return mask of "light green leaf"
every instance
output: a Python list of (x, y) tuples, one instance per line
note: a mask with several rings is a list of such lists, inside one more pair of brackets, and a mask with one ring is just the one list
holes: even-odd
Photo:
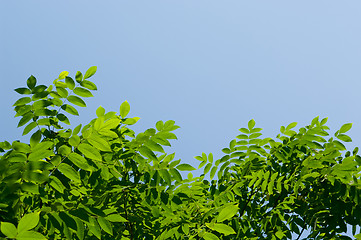
[(60, 87), (56, 87), (56, 92), (63, 98), (67, 98), (68, 95), (68, 91), (64, 88)]
[(250, 132), (248, 129), (244, 128), (240, 128), (239, 131), (243, 132), (241, 133), (249, 134)]
[(88, 158), (99, 161), (102, 161), (102, 158), (98, 150), (97, 150), (93, 147), (91, 145), (84, 143), (80, 143), (78, 147), (79, 151), (83, 154)]
[(24, 97), (19, 99), (12, 105), (15, 106), (22, 106), (27, 104), (31, 102), (32, 101), (30, 97)]
[(33, 133), (30, 139), (30, 143), (31, 147), (33, 147), (37, 145), (41, 140), (42, 136), (42, 134), (41, 130), (36, 131), (34, 134)]
[(62, 109), (71, 114), (74, 115), (78, 116), (79, 114), (77, 110), (72, 106), (67, 104), (65, 104), (61, 106)]
[(40, 212), (35, 212), (37, 213), (32, 213), (24, 215), (20, 220), (17, 228), (18, 230), (18, 234), (20, 234), (25, 231), (27, 231), (37, 226), (39, 222), (39, 216)]
[(226, 236), (232, 234), (236, 234), (236, 233), (233, 229), (233, 228), (225, 224), (218, 223), (212, 224), (206, 223), (206, 226), (211, 229), (225, 235)]
[(230, 205), (222, 209), (217, 218), (217, 222), (222, 222), (231, 218), (238, 212), (238, 206), (234, 205)]
[(120, 107), (120, 116), (123, 118), (125, 118), (128, 114), (130, 111), (130, 106), (128, 102), (126, 101), (122, 103)]
[(61, 163), (58, 168), (61, 173), (62, 173), (68, 178), (74, 181), (75, 182), (80, 182), (80, 179), (79, 172), (78, 172), (72, 167), (65, 163)]
[(65, 187), (62, 183), (58, 178), (54, 176), (50, 176), (51, 181), (50, 182), (50, 186), (54, 188), (56, 190), (61, 193), (64, 193)]
[(113, 235), (113, 230), (112, 226), (110, 222), (104, 218), (99, 216), (97, 219), (98, 222), (101, 228), (106, 232), (111, 235)]
[(17, 234), (17, 230), (14, 224), (7, 222), (1, 222), (1, 226), (0, 228), (2, 233), (9, 238), (15, 238)]
[(84, 80), (89, 78), (95, 74), (97, 70), (97, 66), (93, 66), (89, 68), (86, 72), (84, 76)]
[(217, 166), (213, 166), (210, 173), (210, 179), (212, 180), (217, 170)]
[(73, 92), (79, 96), (84, 97), (93, 97), (93, 94), (88, 90), (84, 88), (78, 87), (77, 87), (73, 89)]
[(60, 112), (57, 116), (57, 117), (60, 121), (66, 123), (64, 124), (70, 125), (70, 122), (66, 115), (65, 115), (61, 113)]
[(23, 232), (16, 237), (16, 240), (47, 240), (47, 238), (45, 236), (38, 232), (32, 231), (25, 231)]
[(139, 152), (144, 156), (154, 161), (158, 161), (157, 157), (156, 156), (153, 151), (148, 148), (149, 147), (143, 146), (139, 148)]
[(101, 128), (102, 130), (105, 129), (115, 129), (119, 124), (121, 120), (116, 118), (112, 118), (114, 119), (110, 119), (103, 124)]
[(93, 133), (87, 140), (90, 144), (96, 148), (101, 151), (110, 152), (112, 151), (108, 142), (104, 139), (99, 136), (98, 136)]
[(90, 81), (84, 80), (81, 82), (80, 83), (81, 86), (90, 90), (97, 90), (97, 86), (92, 82)]
[(77, 147), (79, 145), (80, 141), (80, 137), (77, 135), (73, 135), (73, 136), (69, 138), (69, 144), (74, 147)]
[(205, 239), (206, 240), (219, 240), (219, 238), (215, 235), (211, 233), (207, 232), (203, 235), (204, 240)]
[(20, 94), (28, 95), (32, 93), (31, 92), (28, 88), (19, 88), (15, 89), (16, 92)]
[(342, 126), (339, 131), (339, 133), (344, 133), (348, 131), (352, 128), (352, 123), (348, 123), (343, 125)]
[(351, 136), (350, 138), (348, 135), (342, 134), (338, 134), (336, 137), (341, 140), (345, 142), (352, 142)]
[(181, 171), (191, 171), (196, 170), (194, 167), (189, 164), (185, 164), (185, 163), (183, 164), (179, 164), (176, 168)]
[[(37, 127), (37, 123), (36, 122), (32, 122), (30, 123), (24, 128), (23, 133), (22, 135), (26, 135), (27, 134), (36, 127)], [(30, 117), (29, 121), (31, 119)]]
[(96, 115), (99, 117), (100, 117), (104, 116), (105, 112), (105, 109), (101, 106), (100, 105), (96, 111)]
[(119, 214), (111, 214), (105, 217), (105, 219), (109, 220), (107, 221), (116, 222), (127, 222), (127, 219), (126, 219)]
[(71, 103), (78, 106), (82, 107), (86, 107), (86, 103), (80, 98), (76, 96), (70, 95), (72, 96), (70, 96), (66, 99)]
[(256, 120), (252, 119), (248, 122), (248, 128), (249, 130), (253, 129), (253, 128), (255, 125), (255, 121)]
[(62, 79), (66, 78), (69, 74), (69, 72), (68, 71), (64, 71), (60, 73), (58, 79)]
[(99, 239), (101, 239), (101, 230), (98, 223), (97, 222), (93, 217), (90, 217), (89, 220), (90, 224), (88, 224), (88, 227), (91, 232)]

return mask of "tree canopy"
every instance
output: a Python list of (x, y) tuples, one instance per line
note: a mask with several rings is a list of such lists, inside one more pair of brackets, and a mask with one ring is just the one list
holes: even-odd
[(344, 234), (347, 230), (347, 224), (351, 225), (354, 238), (361, 239), (358, 227), (361, 222), (361, 184), (360, 180), (361, 160), (356, 147), (352, 152), (347, 150), (343, 142), (350, 142), (351, 138), (345, 133), (353, 127), (351, 123), (344, 124), (331, 138), (328, 132), (327, 119), (314, 118), (310, 124), (295, 131), (296, 121), (280, 128), (280, 134), (273, 138), (261, 138), (261, 128), (255, 126), (255, 120), (249, 120), (247, 127), (239, 128), (240, 134), (223, 149), (224, 156), (216, 160), (211, 153), (194, 157), (201, 163), (196, 167), (203, 172), (200, 176), (194, 176), (195, 167), (176, 159), (174, 153), (170, 154), (166, 147), (171, 147), (171, 140), (177, 139), (173, 131), (179, 128), (173, 120), (156, 122), (155, 127), (137, 134), (130, 128), (139, 121), (139, 117), (128, 117), (130, 106), (127, 101), (122, 103), (118, 112), (107, 112), (100, 106), (96, 111), (96, 118), (85, 125), (71, 126), (68, 115), (79, 115), (76, 107), (87, 107), (84, 99), (92, 96), (97, 87), (90, 79), (96, 72), (97, 67), (90, 67), (84, 75), (78, 71), (73, 80), (65, 70), (50, 86), (38, 85), (35, 76), (29, 77), (25, 86), (14, 90), (23, 96), (14, 103), (15, 117), (20, 117), (18, 127), (24, 127), (23, 134), (31, 136), (28, 143), (17, 141), (0, 143), (0, 231), (0, 239), (30, 240), (35, 239), (117, 239), (125, 240), (149, 239), (203, 239), (207, 240), (256, 239), (300, 239), (302, 234), (309, 233), (305, 239), (352, 239)]

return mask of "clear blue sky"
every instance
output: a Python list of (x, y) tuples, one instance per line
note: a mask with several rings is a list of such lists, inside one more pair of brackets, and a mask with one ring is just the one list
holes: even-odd
[(131, 115), (142, 117), (135, 128), (137, 132), (154, 126), (156, 121), (173, 119), (182, 128), (176, 131), (179, 140), (173, 142), (173, 150), (185, 163), (199, 164), (193, 157), (204, 152), (220, 157), (221, 151), (238, 133), (238, 129), (254, 118), (257, 126), (263, 128), (265, 137), (273, 137), (278, 133), (280, 126), (296, 121), (301, 126), (308, 124), (315, 116), (329, 117), (329, 125), (333, 133), (344, 123), (353, 122), (355, 127), (349, 132), (354, 142), (346, 145), (351, 150), (361, 143), (361, 115), (360, 106), (361, 74), (361, 2), (357, 0), (341, 1), (332, 0), (304, 1), (248, 1), (234, 0), (222, 1), (208, 0), (158, 1), (79, 1), (18, 0), (0, 2), (0, 67), (1, 73), (0, 106), (2, 114), (1, 141), (19, 139), (23, 129), (16, 129), (18, 119), (14, 119), (12, 104), (19, 96), (12, 90), (25, 85), (26, 78), (32, 74), (37, 77), (39, 83), (48, 84), (56, 78), (61, 71), (68, 70), (73, 77), (77, 70), (84, 71), (92, 65), (98, 66), (98, 72), (93, 78), (99, 89), (94, 98), (88, 100), (88, 108), (80, 110), (80, 119), (73, 119), (74, 123), (86, 122), (95, 117), (95, 109), (101, 104), (107, 111), (118, 111), (120, 104), (126, 99), (131, 105)]

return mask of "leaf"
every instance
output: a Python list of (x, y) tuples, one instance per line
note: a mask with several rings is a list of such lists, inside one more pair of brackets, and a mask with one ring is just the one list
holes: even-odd
[(61, 173), (62, 173), (68, 178), (74, 181), (75, 182), (80, 182), (80, 179), (79, 172), (78, 172), (72, 167), (65, 163), (61, 163), (58, 168)]
[(17, 234), (17, 230), (14, 224), (7, 222), (1, 222), (1, 226), (0, 228), (2, 233), (9, 238), (15, 238)]
[(191, 171), (196, 170), (194, 167), (189, 164), (185, 164), (185, 163), (183, 164), (179, 164), (176, 168), (181, 171)]
[(238, 206), (234, 205), (230, 205), (224, 208), (223, 208), (219, 214), (216, 219), (218, 223), (219, 222), (222, 222), (231, 218), (238, 212)]
[(30, 146), (34, 147), (35, 146), (40, 142), (42, 137), (42, 133), (41, 130), (36, 131), (34, 134), (33, 133), (30, 139)]
[(203, 235), (204, 240), (205, 239), (206, 240), (219, 240), (219, 238), (215, 235), (211, 233), (207, 232)]
[(69, 138), (69, 144), (74, 147), (77, 147), (79, 145), (80, 141), (80, 137), (77, 135), (73, 135), (73, 136)]
[(90, 145), (85, 143), (80, 143), (82, 144), (79, 144), (78, 148), (81, 153), (84, 154), (85, 157), (95, 160), (100, 161), (102, 161), (102, 158), (98, 150), (94, 149), (95, 148)]
[(104, 218), (99, 216), (97, 219), (98, 222), (101, 228), (106, 232), (111, 235), (113, 235), (113, 231), (112, 226), (110, 222)]
[(33, 113), (29, 112), (30, 113), (25, 114), (20, 120), (17, 127), (20, 127), (26, 124), (27, 123), (34, 117)]
[(39, 221), (39, 216), (40, 212), (35, 212), (37, 213), (30, 213), (23, 216), (20, 220), (17, 228), (18, 230), (18, 234), (20, 234), (25, 231), (27, 231), (34, 228), (38, 225)]
[(66, 123), (64, 124), (70, 125), (70, 122), (67, 116), (61, 113), (60, 112), (57, 116), (57, 117), (60, 121)]
[(119, 214), (111, 214), (105, 217), (105, 219), (109, 220), (107, 221), (116, 222), (127, 222), (127, 219), (126, 219)]
[(130, 111), (130, 106), (128, 102), (126, 101), (122, 103), (120, 107), (120, 115), (123, 119), (127, 116)]
[(22, 232), (20, 235), (20, 232), (16, 238), (16, 240), (47, 240), (47, 238), (45, 236), (38, 232), (32, 231), (26, 231)]
[(96, 111), (96, 113), (97, 117), (101, 117), (104, 116), (105, 112), (105, 109), (101, 106), (100, 105)]
[(71, 103), (78, 106), (82, 107), (86, 107), (86, 103), (80, 98), (76, 96), (70, 95), (72, 96), (70, 96), (66, 99)]
[(69, 72), (68, 71), (64, 71), (60, 73), (58, 79), (62, 79), (66, 78), (69, 74)]
[(75, 85), (75, 84), (74, 80), (70, 77), (66, 76), (68, 77), (65, 77), (65, 82), (68, 88), (72, 90), (74, 89)]
[(250, 132), (248, 129), (244, 128), (240, 128), (239, 131), (243, 132), (241, 133), (249, 134)]
[(149, 159), (153, 160), (154, 161), (158, 161), (157, 157), (156, 156), (153, 151), (149, 149), (149, 148), (145, 146), (141, 146), (139, 149), (139, 151), (141, 154)]
[(75, 78), (78, 83), (81, 83), (83, 79), (83, 74), (79, 71), (77, 71)]
[(212, 180), (217, 170), (217, 166), (213, 166), (210, 173), (210, 179)]
[(78, 87), (77, 87), (73, 89), (73, 92), (79, 96), (82, 97), (93, 97), (93, 94), (88, 90), (84, 88)]
[(88, 224), (88, 227), (91, 232), (99, 239), (101, 239), (101, 230), (98, 223), (97, 222), (93, 217), (90, 217), (89, 220), (90, 224)]
[(31, 102), (32, 101), (30, 97), (24, 97), (19, 99), (12, 105), (15, 106), (21, 106), (26, 105), (26, 104)]
[(255, 121), (256, 120), (252, 119), (248, 122), (248, 129), (251, 130), (255, 125)]
[(80, 84), (81, 86), (90, 90), (97, 90), (97, 86), (92, 82), (90, 81), (84, 80), (80, 82)]
[(27, 80), (27, 85), (30, 90), (34, 88), (36, 84), (36, 79), (32, 74)]
[(68, 95), (68, 91), (64, 88), (60, 87), (56, 87), (56, 92), (63, 98), (67, 98)]
[(88, 79), (89, 78), (95, 74), (97, 70), (97, 66), (93, 66), (89, 68), (86, 72), (84, 76), (84, 79)]
[(77, 110), (72, 106), (67, 104), (65, 104), (61, 106), (62, 109), (71, 114), (74, 115), (78, 116), (79, 114)]
[(30, 89), (26, 88), (18, 88), (14, 90), (16, 91), (16, 92), (20, 94), (28, 95), (32, 93), (31, 92)]
[(93, 133), (87, 140), (90, 144), (96, 148), (101, 151), (110, 152), (112, 151), (108, 142), (104, 139), (98, 136)]
[(339, 131), (339, 133), (344, 133), (348, 131), (352, 128), (352, 123), (348, 123), (343, 125), (342, 126)]
[(56, 177), (52, 176), (50, 176), (51, 181), (50, 182), (50, 186), (54, 188), (56, 190), (61, 193), (64, 193), (65, 188), (66, 189), (62, 182)]
[(236, 234), (236, 233), (233, 229), (233, 228), (225, 224), (218, 223), (212, 224), (206, 223), (206, 226), (211, 229), (227, 236), (228, 235), (232, 234)]
[(352, 139), (348, 136), (344, 134), (338, 134), (336, 137), (341, 140), (345, 142), (352, 142)]
[(103, 124), (101, 128), (102, 130), (105, 129), (113, 129), (117, 128), (120, 122), (120, 119), (116, 118), (112, 118), (114, 119), (111, 119), (107, 121)]
[(285, 130), (286, 130), (286, 131), (291, 129), (297, 126), (297, 122), (293, 122), (291, 123), (287, 126)]

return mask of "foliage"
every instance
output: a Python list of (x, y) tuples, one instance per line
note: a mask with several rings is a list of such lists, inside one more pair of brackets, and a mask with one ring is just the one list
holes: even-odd
[[(155, 127), (138, 134), (129, 128), (140, 119), (136, 117), (128, 117), (130, 107), (127, 101), (121, 104), (119, 112), (107, 112), (100, 106), (96, 111), (97, 117), (84, 126), (80, 125), (73, 128), (65, 128), (71, 124), (67, 115), (78, 115), (77, 107), (87, 107), (84, 98), (93, 96), (91, 91), (97, 90), (96, 85), (88, 79), (96, 72), (96, 67), (92, 67), (84, 74), (77, 72), (74, 80), (63, 71), (51, 86), (37, 85), (36, 77), (30, 76), (25, 87), (14, 90), (24, 96), (15, 102), (16, 117), (21, 117), (18, 126), (24, 126), (23, 135), (31, 134), (29, 143), (4, 141), (0, 145), (3, 154), (0, 161), (0, 203), (1, 239), (150, 239), (203, 239), (208, 240), (225, 239), (291, 239), (294, 235), (300, 237), (306, 228), (310, 231), (307, 239), (351, 239), (340, 234), (346, 231), (346, 224), (353, 225), (353, 235), (361, 221), (360, 167), (361, 157), (357, 155), (358, 147), (351, 154), (342, 143), (352, 141), (345, 133), (351, 128), (351, 124), (345, 124), (331, 138), (325, 139), (328, 134), (327, 119), (313, 119), (310, 125), (295, 131), (296, 122), (281, 128), (281, 134), (274, 139), (261, 137), (261, 128), (256, 128), (254, 120), (249, 121), (248, 127), (239, 129), (241, 133), (222, 151), (226, 154), (215, 162), (212, 155), (203, 153), (195, 158), (200, 161), (199, 169), (204, 173), (196, 178), (191, 172), (196, 168), (175, 158), (174, 154), (167, 154), (164, 148), (171, 145), (169, 140), (177, 139), (173, 131), (179, 128), (174, 121), (157, 122)], [(181, 171), (190, 171), (186, 179), (182, 178)], [(361, 239), (359, 233), (356, 238)]]

